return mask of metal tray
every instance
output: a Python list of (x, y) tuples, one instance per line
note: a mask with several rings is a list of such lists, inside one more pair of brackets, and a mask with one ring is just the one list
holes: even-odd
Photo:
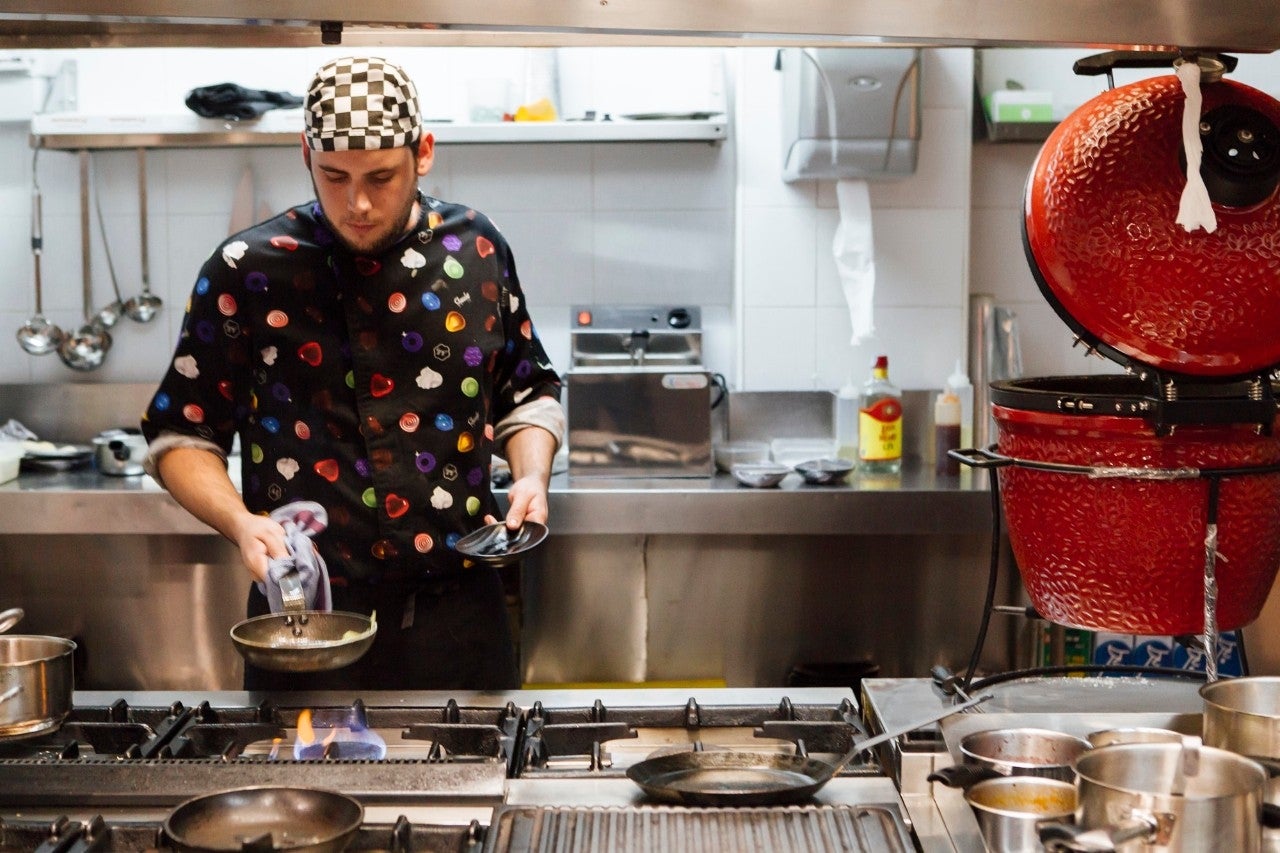
[[(649, 853), (654, 850), (681, 850), (687, 853), (718, 853), (749, 850), (785, 850), (801, 853), (831, 851), (907, 853), (916, 849), (904, 820), (896, 809), (880, 805), (821, 805), (761, 808), (678, 808), (658, 806), (610, 807), (500, 806), (485, 838), (484, 853), (522, 853), (552, 849), (563, 850)], [(573, 847), (556, 846), (562, 839), (578, 839)]]

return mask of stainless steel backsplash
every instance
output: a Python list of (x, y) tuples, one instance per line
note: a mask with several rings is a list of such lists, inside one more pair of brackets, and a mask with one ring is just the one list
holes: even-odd
[[(835, 438), (835, 393), (828, 391), (770, 391), (766, 392), (731, 392), (728, 401), (727, 434), (715, 437), (733, 440), (770, 440), (776, 438)], [(932, 450), (932, 406), (938, 390), (908, 390), (903, 393), (904, 430), (903, 435), (904, 456), (925, 458)]]
[(149, 383), (65, 383), (52, 385), (34, 384), (0, 384), (0, 424), (12, 418), (19, 421), (42, 439), (60, 443), (87, 443), (104, 429), (120, 427), (138, 427), (143, 412), (157, 386)]

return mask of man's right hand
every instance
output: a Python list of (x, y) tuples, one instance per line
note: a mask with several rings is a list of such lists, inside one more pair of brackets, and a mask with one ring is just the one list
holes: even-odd
[(271, 518), (246, 512), (236, 523), (233, 540), (238, 548), (243, 564), (256, 581), (265, 581), (267, 577), (269, 560), (288, 556), (283, 527)]

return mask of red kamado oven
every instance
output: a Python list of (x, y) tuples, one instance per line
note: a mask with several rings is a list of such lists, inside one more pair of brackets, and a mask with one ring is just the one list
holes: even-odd
[[(1198, 135), (1203, 147), (1201, 170), (1217, 227), (1188, 230), (1176, 222), (1187, 175), (1183, 111), (1188, 98), (1176, 73), (1110, 89), (1077, 109), (1054, 130), (1037, 157), (1026, 188), (1024, 234), (1027, 257), (1043, 294), (1084, 344), (1126, 368), (1126, 375), (1047, 377), (993, 383), (991, 398), (998, 428), (999, 486), (1012, 549), (1032, 604), (1043, 617), (1070, 627), (1147, 634), (1190, 634), (1239, 628), (1258, 617), (1280, 565), (1280, 442), (1273, 371), (1280, 361), (1280, 103), (1259, 90), (1221, 77), (1235, 64), (1231, 57), (1186, 57), (1200, 69)], [(1088, 74), (1111, 68), (1104, 54)]]

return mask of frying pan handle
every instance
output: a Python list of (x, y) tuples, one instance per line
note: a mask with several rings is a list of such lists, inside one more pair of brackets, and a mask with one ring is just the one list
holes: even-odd
[[(1079, 59), (1073, 65), (1073, 72), (1079, 76), (1091, 76), (1110, 75), (1115, 68), (1170, 68), (1174, 60), (1184, 56), (1183, 51), (1170, 50), (1166, 51), (1111, 51), (1093, 55)], [(1238, 58), (1223, 54), (1213, 54), (1223, 65), (1226, 72), (1232, 72), (1238, 63)]]

